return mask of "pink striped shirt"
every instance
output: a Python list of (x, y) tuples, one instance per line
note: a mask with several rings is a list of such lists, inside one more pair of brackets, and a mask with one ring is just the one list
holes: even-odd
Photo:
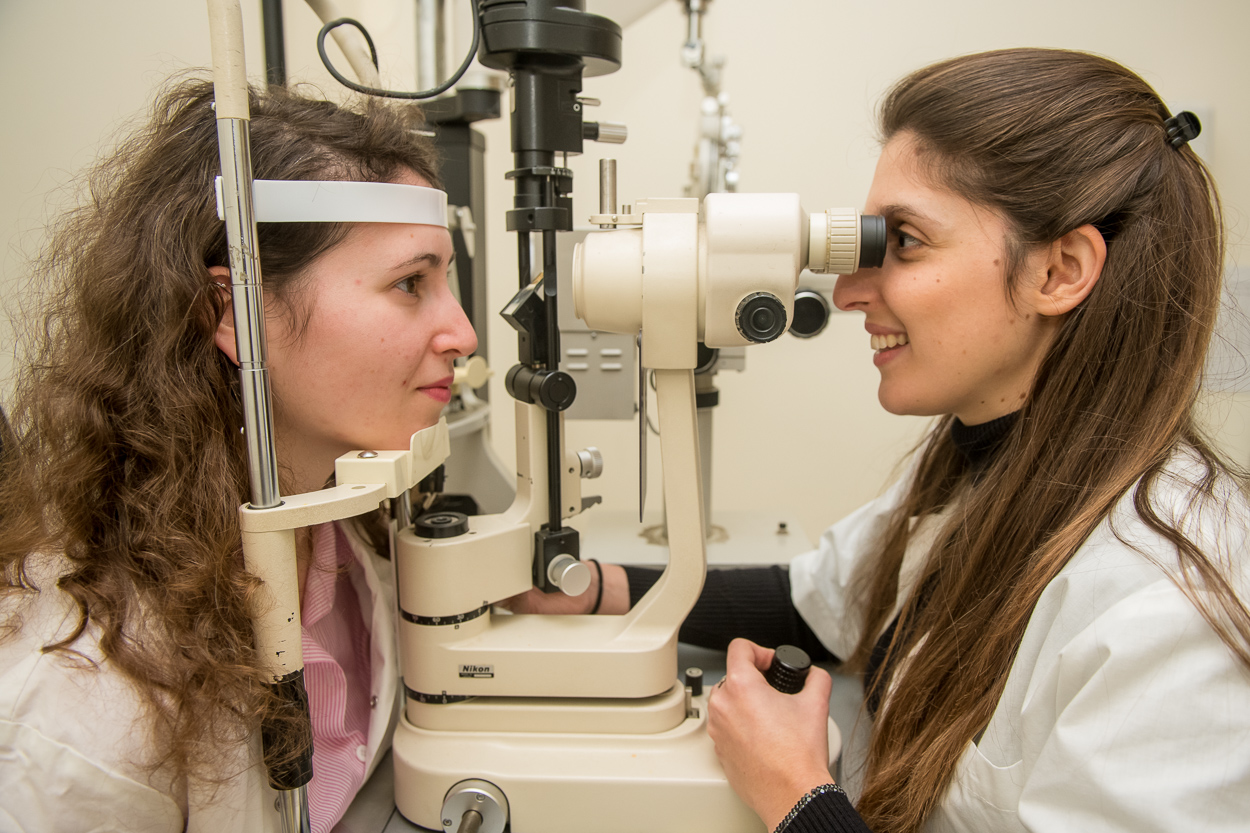
[(377, 710), (371, 707), (371, 638), (372, 600), (366, 586), (363, 570), (343, 532), (331, 522), (313, 528), (313, 559), (306, 578), (301, 606), (305, 681), (309, 696), (313, 736), (313, 776), (308, 789), (312, 833), (330, 833), (360, 789), (366, 775), (370, 719)]

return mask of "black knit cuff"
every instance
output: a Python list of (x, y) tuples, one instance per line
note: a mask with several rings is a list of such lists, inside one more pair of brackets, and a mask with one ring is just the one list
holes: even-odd
[(862, 818), (854, 809), (844, 791), (835, 785), (828, 784), (813, 790), (804, 796), (782, 823), (777, 826), (775, 833), (850, 833), (873, 833)]
[(631, 610), (659, 579), (663, 571), (659, 569), (629, 566), (624, 566), (629, 592), (629, 604)]
[[(734, 637), (743, 637), (765, 646), (788, 644), (801, 648), (816, 662), (834, 659), (796, 610), (791, 599), (788, 571), (784, 566), (774, 565), (766, 567), (714, 568), (707, 572), (702, 593), (681, 627), (679, 641), (714, 650), (725, 650)], [(661, 571), (647, 568), (625, 567), (632, 606), (651, 588), (661, 575)]]

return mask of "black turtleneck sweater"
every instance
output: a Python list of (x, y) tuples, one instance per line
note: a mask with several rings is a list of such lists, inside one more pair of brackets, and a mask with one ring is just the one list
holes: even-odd
[[(793, 606), (788, 567), (778, 566), (709, 569), (701, 595), (679, 631), (680, 641), (703, 647), (725, 650), (732, 639), (742, 637), (771, 648), (785, 643), (802, 648), (816, 661), (842, 661), (826, 648)], [(812, 798), (785, 828), (788, 833), (872, 833), (842, 793), (830, 792)], [(985, 423), (968, 427), (956, 418), (951, 425), (951, 439), (966, 459), (973, 474), (984, 469), (992, 460), (1017, 418), (1016, 412)], [(880, 701), (880, 692), (869, 686), (869, 681), (887, 676), (877, 674), (897, 625), (897, 617), (885, 630), (871, 652), (865, 675), (866, 703), (871, 715)], [(662, 572), (653, 568), (626, 567), (631, 607), (653, 586)]]

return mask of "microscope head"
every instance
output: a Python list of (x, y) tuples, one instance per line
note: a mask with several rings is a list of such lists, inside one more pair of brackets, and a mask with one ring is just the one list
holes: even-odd
[[(644, 364), (649, 367), (692, 367), (698, 342), (714, 349), (769, 342), (783, 334), (792, 318), (800, 271), (847, 273), (883, 263), (886, 239), (884, 219), (852, 209), (835, 209), (809, 214), (800, 206), (798, 194), (745, 194), (709, 193), (701, 208), (694, 198), (640, 201), (632, 214), (617, 217), (616, 228), (588, 235), (574, 253), (573, 290), (576, 313), (591, 329), (621, 333), (643, 332)], [(662, 349), (646, 350), (658, 340)]]

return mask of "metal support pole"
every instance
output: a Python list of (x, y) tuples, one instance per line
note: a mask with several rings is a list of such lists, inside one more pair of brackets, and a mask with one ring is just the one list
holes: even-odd
[[(226, 224), (233, 308), (247, 450), (252, 509), (271, 509), (281, 505), (268, 377), (261, 273), (256, 238), (249, 131), (250, 107), (244, 60), (241, 0), (208, 0), (214, 76), (214, 99), (222, 177), (222, 206)], [(300, 651), (298, 595), (293, 534), (279, 536), (275, 546), (259, 546), (254, 537), (244, 536), (243, 548), (246, 568), (262, 580), (277, 603), (256, 617), (257, 649), (269, 666), (271, 684), (281, 699), (287, 720), (263, 720), (261, 730), (270, 784), (280, 791), (278, 806), (286, 833), (309, 833), (307, 784), (311, 777), (311, 728)], [(273, 727), (287, 725), (291, 716), (299, 717), (309, 740), (298, 760), (279, 760), (269, 753), (286, 746), (273, 733)]]
[(446, 62), (446, 19), (445, 0), (417, 0), (417, 32), (416, 39), (417, 89), (430, 89), (442, 83), (447, 76)]
[(263, 33), (267, 83), (272, 86), (286, 86), (286, 80), (284, 30), (282, 8), (282, 0), (263, 0), (262, 5)]
[(246, 118), (218, 119), (218, 135), (222, 166), (222, 185), (229, 250), (233, 312), (244, 416), (244, 432), (247, 444), (252, 508), (272, 508), (280, 504), (268, 371), (262, 287), (252, 204), (252, 175), (250, 157), (249, 122)]

